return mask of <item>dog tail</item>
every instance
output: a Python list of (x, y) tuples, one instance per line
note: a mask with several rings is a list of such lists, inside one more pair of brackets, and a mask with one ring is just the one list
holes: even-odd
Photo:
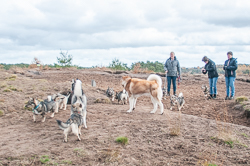
[(157, 91), (158, 91), (157, 97), (160, 101), (161, 100), (163, 95), (162, 90), (161, 86), (162, 88), (162, 81), (161, 77), (155, 74), (150, 74), (152, 75), (148, 75), (150, 76), (146, 79), (149, 81), (154, 81), (155, 80), (159, 86)]
[(183, 93), (182, 92), (178, 94), (180, 95), (177, 97), (183, 97)]
[(63, 130), (68, 128), (69, 126), (70, 125), (59, 120), (56, 120), (59, 126), (59, 128)]
[(161, 89), (162, 84), (162, 80), (161, 77), (155, 74), (152, 74), (148, 76), (150, 77), (147, 78), (148, 81), (152, 81), (155, 80)]

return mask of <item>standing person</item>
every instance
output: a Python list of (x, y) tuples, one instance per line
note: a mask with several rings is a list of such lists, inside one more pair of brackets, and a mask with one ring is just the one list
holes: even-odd
[[(237, 63), (237, 59), (233, 58), (233, 53), (231, 51), (227, 52), (227, 54), (228, 60), (226, 60), (223, 68), (225, 70), (225, 74), (226, 90), (226, 96), (225, 100), (230, 100), (234, 99), (235, 91), (235, 87), (234, 85), (236, 76), (236, 72), (235, 72), (237, 69), (238, 65)], [(229, 96), (230, 94), (230, 87), (231, 89), (231, 96)]]
[(217, 94), (217, 86), (218, 74), (217, 70), (216, 65), (211, 59), (207, 58), (207, 56), (204, 56), (202, 59), (203, 63), (204, 61), (206, 65), (205, 66), (202, 70), (203, 75), (204, 74), (208, 73), (209, 82), (210, 90), (210, 97), (214, 99), (216, 98)]
[(168, 85), (167, 92), (167, 96), (171, 95), (170, 94), (171, 80), (173, 84), (173, 94), (176, 95), (176, 78), (180, 76), (181, 72), (179, 61), (177, 59), (174, 52), (171, 52), (170, 54), (170, 58), (166, 60), (164, 67), (165, 72), (167, 79)]

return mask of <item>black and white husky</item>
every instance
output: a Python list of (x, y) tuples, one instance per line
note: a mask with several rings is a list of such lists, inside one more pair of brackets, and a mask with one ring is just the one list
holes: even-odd
[(57, 120), (57, 124), (58, 123), (60, 129), (64, 130), (64, 142), (67, 142), (67, 138), (68, 134), (72, 131), (77, 137), (80, 142), (81, 138), (80, 139), (81, 132), (81, 128), (83, 125), (83, 119), (82, 115), (81, 115), (77, 113), (72, 113), (70, 117), (66, 122), (61, 122), (63, 121)]
[(77, 113), (81, 115), (83, 119), (83, 123), (86, 129), (87, 127), (86, 123), (87, 107), (87, 100), (86, 96), (83, 91), (82, 88), (82, 83), (81, 81), (77, 79), (76, 81), (75, 81), (73, 94), (71, 102), (71, 115), (75, 113)]
[(43, 118), (42, 122), (45, 122), (46, 116), (46, 114), (52, 112), (51, 117), (54, 117), (54, 113), (57, 112), (58, 112), (58, 107), (55, 101), (51, 100), (51, 99), (48, 95), (48, 99), (41, 102), (38, 100), (34, 98), (30, 98), (27, 105), (24, 107), (27, 107), (29, 105), (34, 105), (33, 114), (33, 119), (35, 123), (36, 121), (36, 115), (41, 115)]
[(121, 100), (122, 102), (122, 104), (126, 104), (127, 102), (128, 94), (124, 88), (124, 90), (119, 92), (120, 93), (116, 92), (116, 98), (118, 101), (118, 105)]
[(179, 111), (180, 111), (183, 106), (184, 106), (185, 102), (183, 95), (183, 93), (180, 93), (178, 97), (174, 95), (173, 94), (170, 98), (170, 101), (171, 105), (170, 110), (172, 110), (172, 108), (176, 103)]

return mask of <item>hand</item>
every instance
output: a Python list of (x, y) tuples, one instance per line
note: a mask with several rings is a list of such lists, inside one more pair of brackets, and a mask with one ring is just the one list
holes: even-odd
[(169, 73), (167, 72), (169, 71), (165, 71), (165, 74)]
[(224, 66), (224, 67), (226, 70), (228, 66)]

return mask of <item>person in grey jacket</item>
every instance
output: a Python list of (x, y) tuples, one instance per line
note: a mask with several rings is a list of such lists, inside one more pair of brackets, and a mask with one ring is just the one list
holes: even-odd
[(173, 84), (173, 94), (176, 95), (176, 78), (180, 76), (181, 72), (179, 61), (177, 59), (174, 52), (171, 52), (170, 54), (170, 58), (166, 60), (164, 67), (164, 68), (166, 75), (168, 84), (167, 93), (168, 97), (170, 94), (171, 80)]

